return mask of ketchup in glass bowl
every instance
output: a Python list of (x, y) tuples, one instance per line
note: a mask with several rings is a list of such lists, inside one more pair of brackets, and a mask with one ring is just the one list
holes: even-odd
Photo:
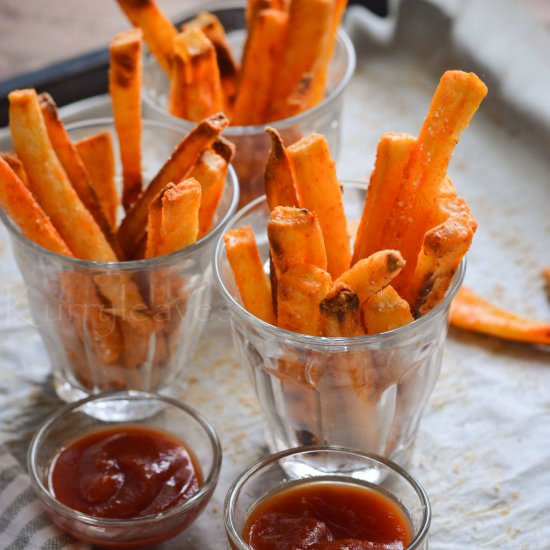
[[(221, 448), (218, 438), (210, 424), (193, 409), (175, 400), (163, 396), (141, 392), (120, 392), (95, 396), (66, 406), (48, 420), (33, 437), (28, 454), (28, 467), (33, 487), (53, 521), (62, 529), (81, 540), (104, 547), (131, 548), (155, 544), (173, 537), (188, 527), (206, 506), (216, 486), (221, 464)], [(137, 407), (150, 410), (151, 414), (129, 423), (105, 421), (86, 414), (91, 400), (96, 405), (115, 408), (119, 400), (132, 400)]]
[(225, 525), (230, 547), (234, 550), (399, 550), (426, 549), (431, 514), (429, 502), (425, 491), (405, 470), (388, 460), (378, 456), (338, 447), (322, 446), (294, 448), (265, 458), (248, 469), (234, 483), (227, 494), (225, 506)]

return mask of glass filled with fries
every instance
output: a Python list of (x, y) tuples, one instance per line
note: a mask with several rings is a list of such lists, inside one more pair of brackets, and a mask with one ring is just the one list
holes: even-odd
[[(270, 451), (275, 452), (296, 446), (326, 444), (346, 446), (390, 457), (400, 464), (408, 464), (421, 417), (439, 374), (447, 332), (449, 307), (462, 282), (465, 266), (462, 260), (442, 301), (425, 314), (393, 330), (380, 329), (379, 333), (348, 337), (312, 336), (281, 328), (259, 318), (244, 307), (227, 255), (228, 241), (220, 239), (217, 245), (215, 261), (217, 283), (229, 308), (234, 340), (242, 363), (248, 370), (267, 424), (267, 440)], [(270, 247), (266, 227), (270, 218), (270, 208), (264, 196), (241, 209), (226, 228), (228, 232), (236, 228), (250, 228), (254, 233), (264, 270), (269, 273)], [(343, 200), (348, 225), (360, 219), (368, 185), (358, 182), (343, 182)], [(345, 321), (345, 299), (334, 305), (332, 324), (337, 325)], [(305, 302), (304, 295), (315, 293), (315, 285), (311, 279), (305, 287), (300, 304)], [(386, 256), (383, 263), (391, 269), (392, 257)], [(296, 316), (308, 316), (304, 306), (304, 311), (295, 312)]]
[[(198, 136), (185, 137), (180, 129), (155, 121), (141, 120), (141, 178), (145, 191), (166, 176), (169, 182), (145, 209), (146, 236), (131, 255), (127, 246), (130, 241), (121, 239), (119, 222), (124, 216), (119, 198), (123, 180), (128, 178), (119, 161), (120, 148), (112, 119), (97, 119), (76, 123), (64, 129), (58, 118), (48, 119), (47, 110), (31, 89), (10, 95), (12, 136), (23, 170), (18, 176), (2, 161), (2, 219), (9, 231), (15, 257), (23, 277), (33, 318), (49, 354), (57, 394), (66, 401), (73, 401), (90, 394), (117, 389), (155, 391), (169, 390), (191, 364), (194, 350), (209, 312), (212, 281), (211, 259), (216, 239), (236, 208), (238, 201), (238, 183), (233, 169), (210, 149), (204, 154), (217, 156), (210, 173), (198, 160), (191, 177), (182, 182), (175, 178), (180, 168), (174, 163), (184, 161), (186, 146)], [(96, 222), (70, 187), (77, 180), (69, 159), (80, 169), (101, 213), (104, 226)], [(197, 197), (207, 197), (207, 182), (213, 183), (214, 167), (220, 165), (215, 174), (220, 183), (217, 200), (197, 202)], [(24, 139), (26, 128), (34, 125), (35, 150), (29, 150)], [(67, 156), (55, 138), (52, 121), (57, 123)], [(21, 181), (27, 175), (32, 185), (27, 188)], [(134, 195), (134, 214), (141, 200)], [(36, 223), (29, 223), (29, 216), (36, 216)], [(209, 135), (206, 147), (216, 138)], [(119, 415), (133, 414), (121, 409)]]
[(240, 183), (240, 206), (245, 204), (264, 193), (264, 171), (272, 141), (265, 131), (267, 127), (275, 128), (287, 144), (292, 144), (306, 134), (316, 132), (325, 135), (335, 159), (339, 153), (343, 95), (354, 73), (356, 59), (353, 44), (344, 30), (339, 27), (347, 2), (340, 0), (299, 0), (291, 3), (277, 2), (263, 4), (250, 0), (244, 8), (244, 2), (220, 2), (204, 6), (202, 14), (195, 13), (186, 18), (181, 31), (172, 27), (170, 38), (173, 42), (173, 63), (163, 58), (161, 44), (147, 28), (156, 28), (159, 24), (151, 10), (147, 14), (131, 6), (131, 2), (120, 2), (127, 16), (141, 27), (149, 51), (144, 58), (142, 95), (146, 116), (175, 123), (187, 131), (199, 118), (217, 111), (224, 111), (231, 121), (223, 134), (237, 146), (234, 165)]

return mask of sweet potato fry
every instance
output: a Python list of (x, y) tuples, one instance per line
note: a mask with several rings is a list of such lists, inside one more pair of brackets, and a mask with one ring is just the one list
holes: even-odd
[(201, 30), (212, 43), (215, 49), (217, 61), (222, 87), (224, 94), (224, 112), (231, 113), (236, 93), (237, 81), (239, 67), (235, 60), (228, 43), (224, 28), (218, 18), (214, 15), (208, 12), (203, 12), (198, 14), (195, 18), (183, 26), (183, 30), (191, 28), (197, 28)]
[(308, 264), (295, 264), (288, 268), (278, 279), (278, 298), (277, 323), (280, 328), (302, 334), (319, 335), (321, 328), (320, 323), (321, 319), (320, 304), (330, 289), (331, 277), (326, 271), (314, 265)]
[(268, 9), (272, 9), (282, 11), (286, 11), (288, 2), (287, 0), (247, 0), (246, 13), (245, 12), (247, 30), (250, 33), (259, 12)]
[(141, 44), (142, 34), (139, 29), (134, 29), (116, 35), (110, 43), (109, 91), (111, 96), (114, 121), (119, 143), (120, 157), (123, 173), (123, 182), (122, 203), (126, 211), (133, 205), (142, 190), (141, 149), (141, 133), (142, 127), (141, 104), (142, 61), (141, 56)]
[(275, 324), (275, 316), (273, 311), (270, 281), (264, 272), (261, 259), (252, 229), (246, 226), (227, 231), (224, 236), (227, 257), (232, 269), (237, 286), (244, 306), (249, 312), (270, 324)]
[(331, 158), (328, 144), (324, 136), (317, 134), (311, 134), (289, 147), (288, 151), (295, 173), (296, 188), (299, 204), (303, 208), (311, 210), (318, 218), (322, 231), (325, 244), (328, 262), (328, 270), (332, 277), (336, 278), (349, 268), (351, 256), (350, 244), (340, 184), (337, 178), (335, 165)]
[[(284, 12), (276, 10), (262, 10), (258, 14), (247, 41), (234, 108), (232, 121), (232, 125), (245, 125), (260, 124), (268, 120), (268, 108), (273, 99), (273, 83), (277, 80), (282, 67), (281, 62), (284, 44), (284, 38), (288, 23), (288, 15)], [(301, 54), (293, 56), (299, 58)]]
[(58, 115), (56, 104), (49, 94), (43, 93), (37, 96), (50, 141), (57, 156), (71, 183), (83, 204), (90, 212), (110, 242), (111, 246), (115, 247), (115, 243), (112, 230), (93, 187), (88, 172)]
[(19, 227), (23, 235), (37, 244), (51, 251), (67, 256), (73, 255), (51, 222), (29, 190), (17, 176), (4, 159), (0, 157), (0, 205)]
[(120, 7), (134, 26), (139, 27), (142, 31), (144, 40), (149, 49), (168, 76), (169, 75), (171, 65), (173, 40), (177, 33), (177, 29), (175, 27), (160, 9), (154, 0), (117, 0)]
[(174, 115), (192, 121), (198, 121), (219, 111), (223, 110), (224, 105), (220, 74), (213, 44), (200, 29), (188, 28), (177, 35), (174, 41), (174, 53), (172, 62), (170, 91), (169, 98), (169, 111)]
[(14, 149), (23, 163), (31, 184), (33, 193), (71, 251), (79, 258), (101, 261), (116, 261), (117, 257), (99, 226), (77, 195), (61, 165), (52, 147), (41, 113), (36, 92), (29, 89), (15, 91), (9, 94), (10, 108), (10, 126)]
[(447, 170), (453, 149), (487, 92), (487, 88), (475, 74), (458, 71), (447, 71), (442, 77), (434, 95), (429, 111), (406, 168), (402, 185), (386, 225), (382, 244), (383, 248), (395, 248), (401, 251), (407, 263), (404, 269), (393, 284), (400, 294), (414, 272), (425, 232), (430, 229), (429, 225), (435, 197)]
[(330, 30), (322, 52), (314, 66), (312, 77), (312, 82), (307, 107), (311, 107), (320, 103), (323, 99), (326, 91), (330, 62), (332, 58), (341, 21), (347, 5), (347, 0), (333, 0), (331, 23)]
[(450, 218), (426, 233), (414, 273), (403, 297), (410, 303), (415, 317), (421, 316), (437, 305), (443, 298), (462, 259), (471, 245), (474, 233), (469, 218), (460, 216)]
[(327, 266), (327, 258), (321, 230), (317, 217), (306, 208), (280, 207), (274, 209), (271, 214), (267, 229), (270, 246), (271, 256), (278, 278), (293, 265), (302, 264), (311, 264), (325, 271)]
[(414, 137), (408, 134), (404, 134), (388, 132), (383, 135), (378, 144), (374, 170), (371, 176), (368, 191), (354, 245), (352, 264), (374, 253), (382, 248), (383, 231), (386, 220), (397, 198), (400, 186), (403, 180), (403, 173), (415, 141)]
[(117, 317), (125, 321), (134, 327), (134, 331), (147, 338), (153, 329), (153, 322), (147, 313), (147, 306), (144, 301), (136, 284), (127, 273), (120, 271), (113, 271), (111, 272), (104, 272), (95, 276), (94, 280), (102, 296), (111, 303), (110, 312)]
[(452, 325), (463, 329), (498, 337), (503, 339), (535, 344), (550, 345), (550, 323), (534, 320), (499, 308), (482, 298), (466, 287), (462, 287), (458, 292), (451, 305), (450, 316), (450, 321)]
[(149, 216), (147, 236), (146, 257), (149, 258), (174, 252), (192, 244), (197, 240), (199, 228), (199, 211), (201, 200), (201, 186), (199, 182), (191, 177), (177, 184), (168, 184), (152, 202), (149, 208)]
[(300, 112), (304, 108), (303, 99), (309, 97), (309, 89), (312, 84), (311, 76), (318, 60), (327, 47), (332, 27), (333, 0), (293, 0), (290, 6), (288, 21), (288, 31), (284, 45), (284, 50), (272, 97), (273, 99), (267, 120), (279, 120)]
[[(201, 201), (199, 213), (199, 239), (210, 231), (216, 210), (223, 191), (228, 165), (228, 160), (212, 150), (206, 150), (201, 156), (190, 174), (190, 178), (195, 178), (201, 184)], [(228, 142), (225, 143), (232, 145)]]
[(294, 207), (298, 205), (295, 183), (294, 171), (282, 139), (279, 133), (274, 128), (267, 128), (266, 131), (271, 138), (272, 144), (270, 154), (267, 163), (265, 173), (265, 190), (269, 207), (271, 211), (277, 206), (287, 206)]
[(103, 131), (99, 133), (81, 140), (75, 143), (76, 149), (86, 168), (90, 178), (90, 181), (97, 195), (105, 215), (113, 231), (116, 229), (117, 219), (117, 211), (119, 204), (119, 200), (115, 185), (115, 165), (114, 146), (111, 133), (107, 131)]
[(15, 153), (9, 152), (0, 152), (0, 158), (4, 160), (12, 170), (15, 174), (28, 189), (30, 189), (30, 184), (22, 162), (19, 159)]
[(211, 146), (228, 123), (227, 117), (220, 113), (207, 118), (196, 126), (178, 145), (171, 156), (141, 195), (123, 221), (118, 231), (119, 242), (129, 258), (134, 255), (145, 235), (149, 205), (154, 198), (168, 183), (185, 179), (193, 168), (203, 151)]
[(403, 268), (405, 264), (404, 260), (399, 251), (393, 250), (382, 250), (371, 255), (359, 261), (339, 277), (338, 282), (344, 283), (353, 289), (357, 294), (361, 304), (388, 285), (399, 273)]
[(372, 296), (362, 305), (361, 314), (364, 327), (368, 334), (380, 333), (393, 330), (412, 322), (414, 320), (408, 302), (399, 296), (399, 295), (390, 284)]
[(117, 320), (114, 316), (107, 312), (105, 305), (100, 298), (92, 279), (87, 274), (74, 271), (65, 271), (60, 276), (60, 284), (64, 294), (64, 300), (69, 318), (83, 342), (84, 348), (88, 355), (87, 362), (91, 364), (116, 365), (122, 352), (122, 341)]
[(351, 337), (363, 335), (364, 331), (361, 323), (360, 310), (360, 304), (358, 296), (349, 286), (341, 282), (336, 282), (325, 297), (320, 304), (321, 322), (321, 335), (329, 337)]

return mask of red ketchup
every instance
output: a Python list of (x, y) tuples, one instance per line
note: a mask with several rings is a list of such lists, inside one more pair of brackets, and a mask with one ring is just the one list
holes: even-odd
[(412, 530), (410, 522), (401, 506), (383, 493), (363, 486), (346, 483), (320, 481), (305, 483), (284, 489), (263, 499), (252, 511), (247, 520), (243, 533), (245, 541), (255, 550), (400, 550), (406, 548), (412, 540)]
[(163, 512), (194, 495), (202, 484), (202, 475), (194, 457), (181, 441), (165, 432), (145, 427), (127, 425), (93, 431), (77, 439), (59, 451), (52, 461), (49, 474), (50, 490), (59, 501), (71, 508), (95, 517), (123, 519), (139, 517)]

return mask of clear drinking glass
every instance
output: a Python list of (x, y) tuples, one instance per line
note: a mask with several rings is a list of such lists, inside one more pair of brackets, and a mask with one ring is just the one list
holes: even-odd
[[(15, 257), (23, 278), (33, 319), (47, 349), (52, 367), (57, 394), (65, 401), (73, 401), (104, 390), (123, 389), (154, 391), (168, 389), (190, 364), (210, 307), (212, 282), (211, 260), (215, 243), (225, 224), (234, 213), (238, 202), (238, 185), (234, 171), (230, 167), (211, 231), (193, 245), (168, 255), (144, 260), (107, 263), (68, 258), (49, 251), (26, 239), (3, 211), (0, 215), (9, 232)], [(149, 182), (185, 135), (180, 129), (154, 121), (143, 121), (142, 141), (144, 182)], [(115, 146), (117, 142), (112, 119), (95, 119), (68, 126), (69, 134), (74, 141), (101, 131), (111, 132)], [(119, 183), (121, 170), (117, 165), (117, 179)], [(142, 304), (136, 305), (135, 295)]]
[(228, 491), (225, 502), (225, 526), (230, 548), (234, 550), (250, 550), (250, 546), (243, 540), (242, 535), (249, 514), (260, 500), (285, 488), (306, 481), (351, 483), (372, 489), (382, 493), (394, 501), (402, 508), (411, 525), (413, 533), (413, 540), (404, 550), (426, 550), (428, 546), (428, 535), (431, 519), (431, 509), (426, 492), (405, 470), (388, 460), (378, 456), (340, 447), (321, 446), (308, 448), (302, 447), (288, 450), (264, 458), (242, 473)]
[[(340, 28), (329, 71), (326, 96), (320, 104), (295, 116), (261, 125), (239, 126), (230, 126), (224, 132), (224, 136), (234, 142), (238, 149), (233, 163), (238, 176), (240, 187), (240, 205), (244, 205), (264, 193), (264, 172), (271, 142), (264, 129), (270, 126), (278, 130), (288, 146), (307, 134), (314, 132), (323, 134), (327, 139), (334, 159), (337, 159), (340, 147), (341, 117), (344, 92), (354, 73), (356, 60), (354, 48), (346, 32)], [(194, 123), (176, 117), (170, 114), (167, 109), (169, 84), (167, 76), (151, 55), (146, 55), (143, 73), (143, 94), (144, 112), (148, 118), (169, 121), (173, 124), (177, 124), (187, 132), (194, 127)], [(230, 44), (236, 59), (240, 59), (245, 37), (245, 25), (244, 8), (242, 2), (223, 1), (215, 3), (207, 3), (202, 7), (202, 11), (210, 11), (218, 17), (226, 30)], [(184, 19), (191, 19), (197, 13), (193, 13)]]
[[(54, 523), (77, 538), (102, 547), (121, 548), (131, 548), (155, 544), (172, 537), (185, 529), (199, 516), (212, 496), (218, 480), (222, 461), (222, 449), (218, 438), (211, 424), (195, 410), (179, 401), (162, 396), (141, 392), (119, 392), (106, 395), (92, 396), (84, 400), (67, 405), (51, 416), (35, 434), (29, 447), (27, 464), (32, 486)], [(116, 426), (112, 418), (102, 421), (88, 414), (91, 410), (117, 410), (129, 403), (134, 410), (141, 410), (145, 414), (139, 419), (133, 419), (132, 425), (159, 430), (177, 438), (191, 451), (201, 470), (203, 482), (196, 494), (159, 514), (127, 519), (116, 519), (92, 516), (68, 507), (56, 498), (50, 488), (49, 476), (52, 460), (64, 447), (89, 432)]]
[[(464, 263), (460, 267), (443, 301), (426, 315), (401, 328), (383, 333), (350, 338), (329, 338), (304, 335), (284, 330), (264, 322), (251, 314), (243, 307), (226, 255), (224, 242), (220, 237), (215, 252), (215, 273), (218, 286), (228, 306), (234, 340), (242, 363), (248, 370), (267, 425), (267, 443), (272, 452), (302, 445), (329, 444), (355, 448), (389, 457), (401, 464), (406, 464), (410, 458), (421, 416), (439, 375), (448, 325), (449, 306), (463, 279)], [(266, 232), (269, 210), (264, 196), (240, 210), (228, 225), (227, 229), (243, 226), (251, 226), (255, 234), (262, 258), (268, 266), (269, 248)], [(359, 220), (366, 195), (366, 183), (345, 182), (342, 187), (347, 220)]]

